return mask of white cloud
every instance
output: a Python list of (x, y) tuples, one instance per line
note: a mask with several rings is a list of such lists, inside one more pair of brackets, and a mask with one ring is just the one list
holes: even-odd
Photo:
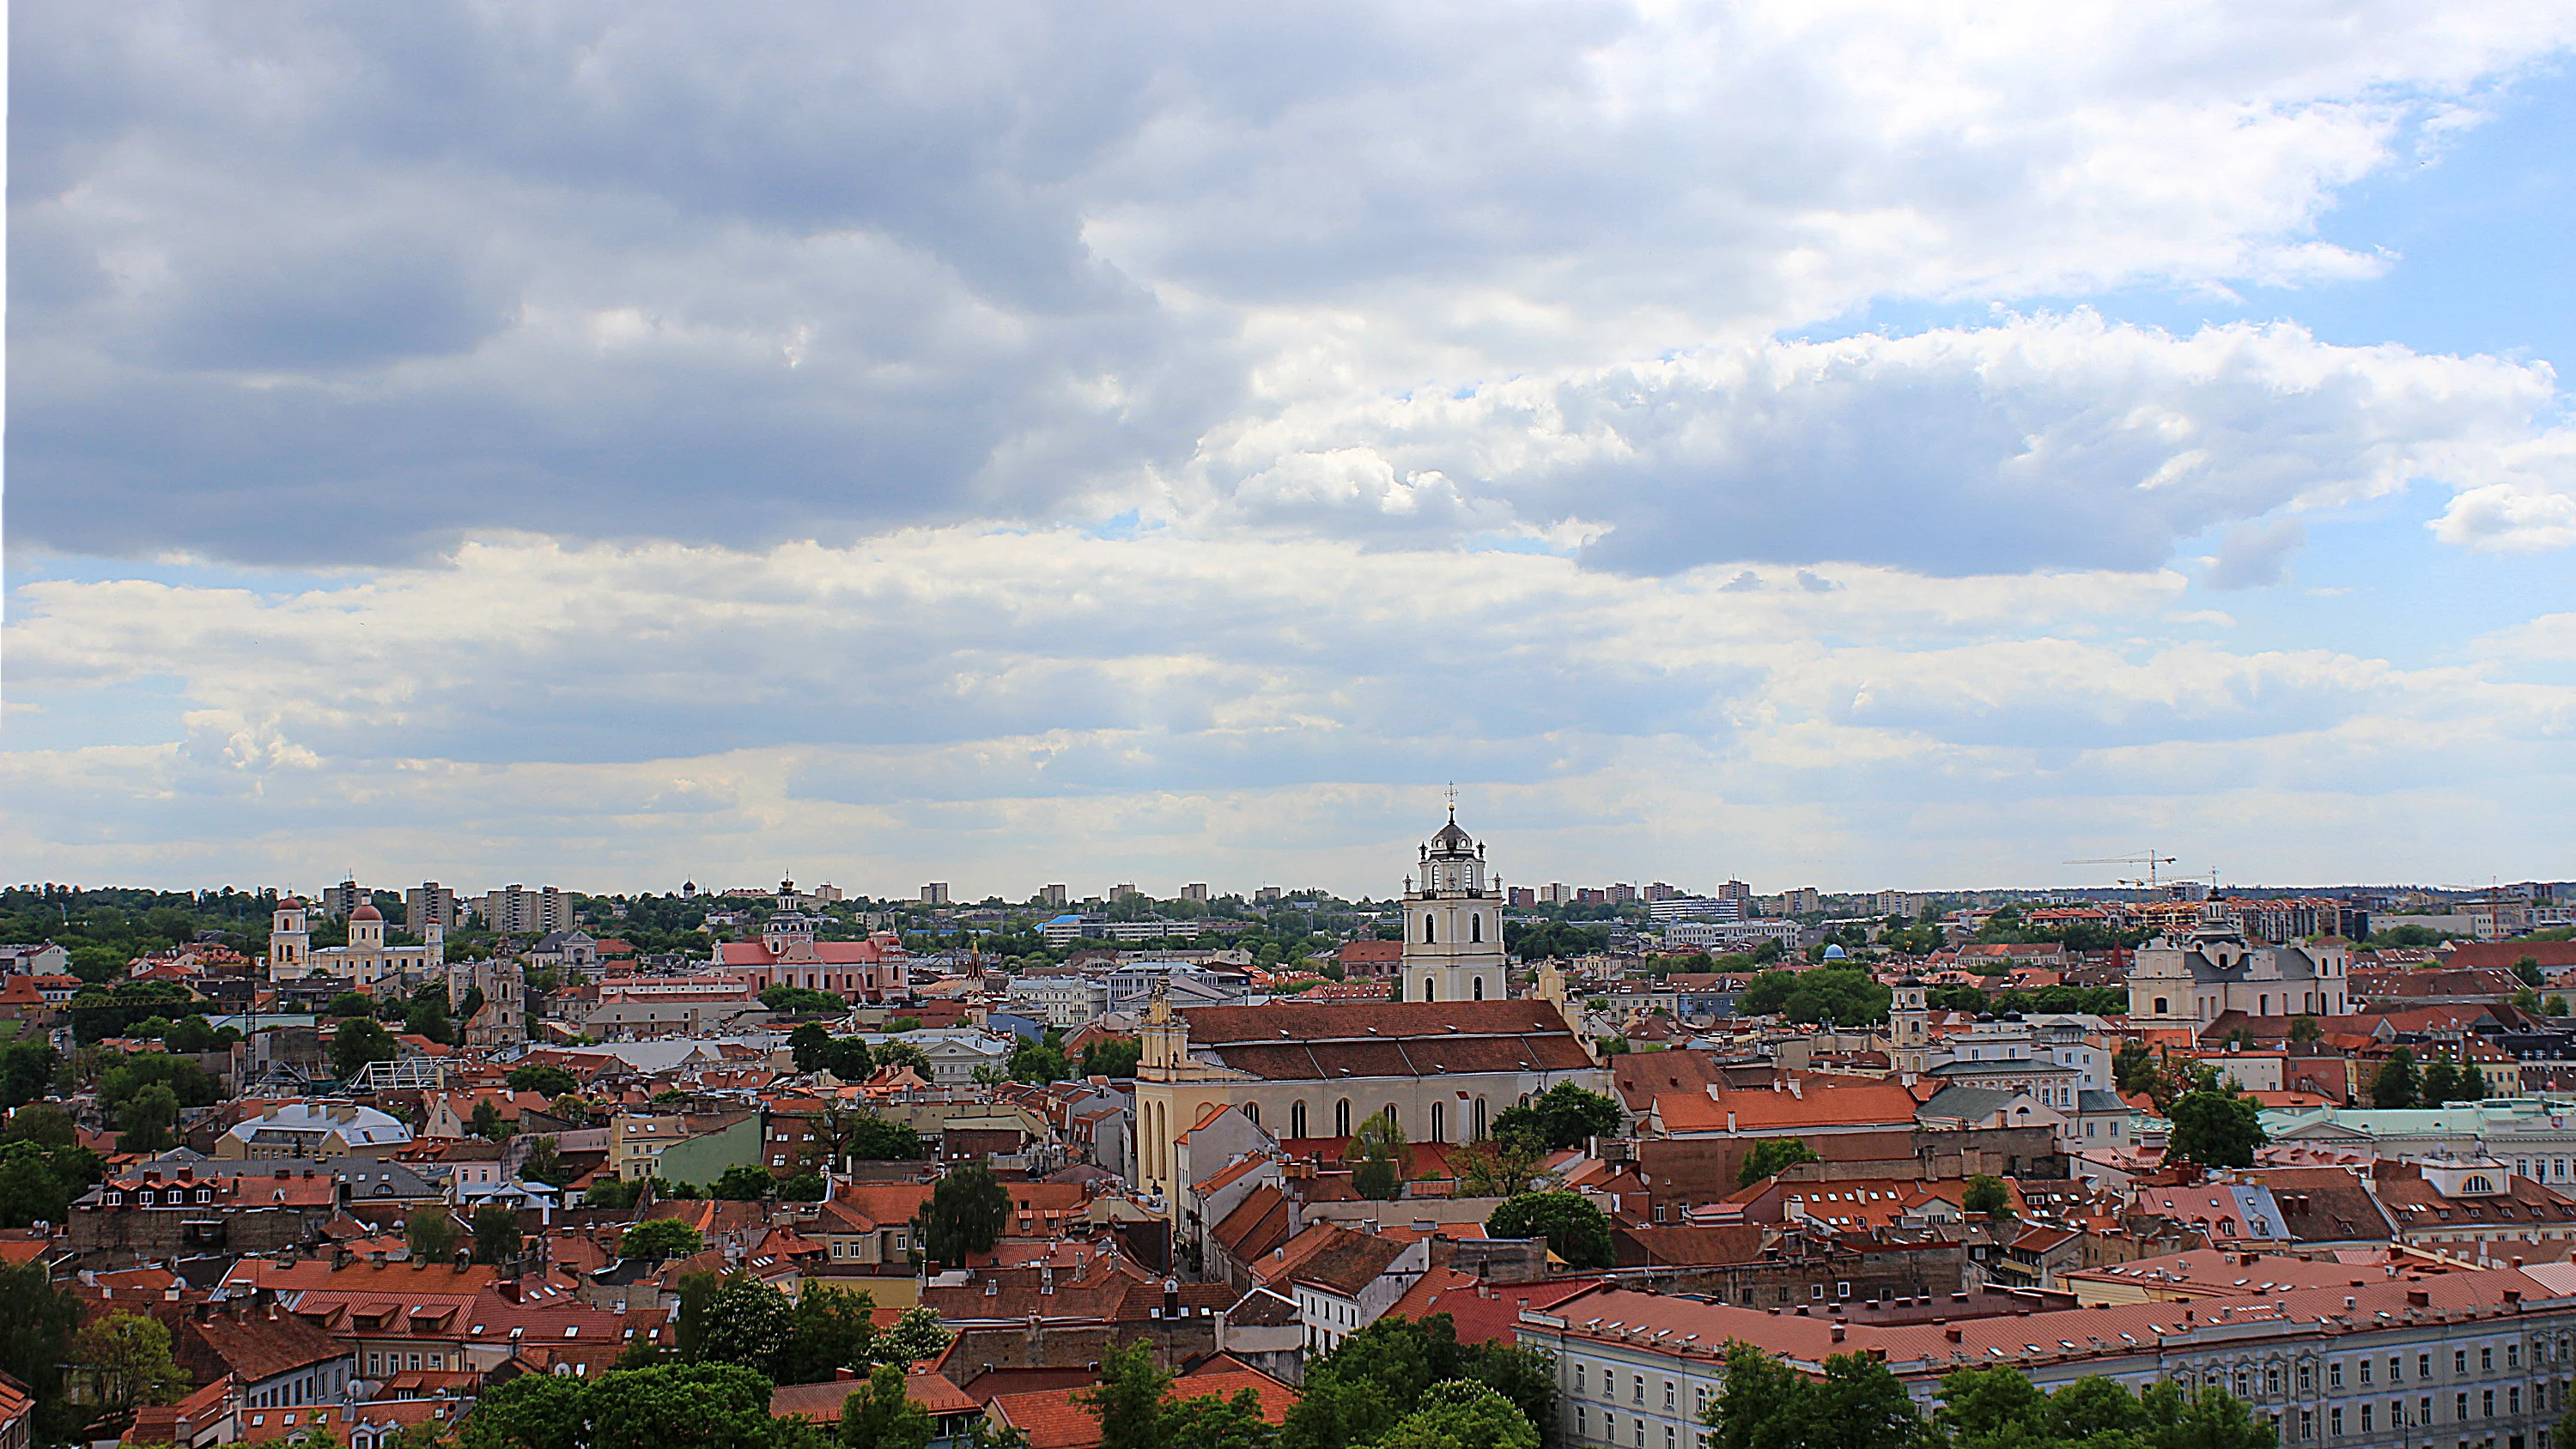
[[(2313, 224), (2340, 188), (2474, 119), (2476, 98), (2561, 50), (2576, 25), (2569, 3), (2370, 4), (2330, 20), (2248, 6), (1569, 5), (1515, 13), (1349, 4), (1278, 12), (1112, 3), (1070, 20), (1034, 7), (560, 5), (424, 12), (55, 4), (14, 15), (12, 523), (21, 542), (122, 555), (176, 546), (275, 562), (307, 552), (319, 527), (366, 560), (423, 555), (480, 529), (755, 543), (984, 519), (1043, 521), (1230, 505), (1279, 527), (1375, 528), (1386, 543), (1595, 517), (1516, 487), (1649, 495), (1600, 552), (1615, 567), (1675, 569), (1703, 556), (1670, 526), (1667, 481), (1624, 475), (1592, 443), (1642, 444), (1641, 464), (1791, 468), (1830, 460), (1710, 391), (1731, 369), (1780, 429), (1909, 409), (1872, 384), (1960, 387), (1882, 352), (1847, 379), (1769, 377), (1814, 355), (1758, 339), (1888, 298), (2009, 301), (2141, 284), (2206, 287), (2351, 278), (2382, 263), (2319, 243)], [(1401, 466), (1325, 429), (1466, 390), (1454, 466)], [(2006, 415), (1987, 406), (1890, 500), (1951, 488), (1976, 513)], [(2537, 544), (2555, 528), (2530, 503), (2470, 508), (2444, 537)], [(2025, 420), (2056, 436), (2097, 434), (2072, 383)], [(2114, 531), (2115, 567), (2160, 563), (2161, 524)], [(2129, 460), (2033, 455), (2024, 471), (2072, 467), (2078, 491)], [(1520, 428), (1534, 406), (1565, 407), (1588, 432), (1538, 438)], [(2142, 450), (2198, 499), (2185, 451)], [(2207, 468), (2241, 481), (2249, 461), (2213, 444)], [(1792, 535), (1772, 542), (1800, 562), (1839, 556)], [(2117, 401), (2132, 389), (2073, 360)], [(2530, 440), (2473, 434), (2463, 452)]]
[[(2185, 834), (2237, 870), (2296, 866), (2310, 847), (2243, 830), (2248, 798), (2278, 820), (2346, 817), (2368, 793), (2421, 791), (2424, 810), (2508, 776), (2479, 859), (2506, 859), (2552, 832), (2575, 786), (2561, 758), (2576, 691), (2324, 651), (2247, 651), (2124, 632), (2184, 596), (2178, 575), (2089, 573), (1927, 581), (1883, 568), (1837, 567), (1831, 589), (1730, 590), (1731, 563), (1664, 580), (1609, 576), (1545, 554), (1365, 551), (1352, 543), (1090, 539), (1071, 532), (908, 532), (850, 548), (567, 547), (535, 538), (476, 543), (451, 564), (284, 592), (129, 581), (22, 585), (7, 639), (17, 703), (0, 842), (57, 878), (301, 878), (350, 865), (385, 876), (641, 881), (799, 873), (894, 892), (921, 873), (1015, 896), (1082, 859), (1129, 874), (1305, 880), (1383, 890), (1439, 779), (1467, 784), (1516, 876), (1581, 879), (1643, 870), (1970, 884), (2053, 870), (2064, 838), (2207, 807)], [(2425, 850), (2456, 832), (2431, 824), (2379, 837), (2385, 875), (2435, 867)]]

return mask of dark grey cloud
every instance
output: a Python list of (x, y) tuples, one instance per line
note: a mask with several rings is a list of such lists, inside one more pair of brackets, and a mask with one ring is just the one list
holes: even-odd
[[(1133, 0), (1083, 8), (553, 3), (501, 7), (35, 3), (12, 11), (10, 523), (22, 545), (125, 555), (175, 547), (269, 562), (311, 558), (319, 531), (343, 560), (415, 558), (488, 528), (752, 544), (978, 518), (1040, 522), (1148, 507), (1190, 521), (1250, 519), (1396, 544), (1607, 519), (1587, 560), (1654, 573), (1713, 558), (1880, 560), (1955, 570), (2162, 559), (2185, 508), (2107, 505), (2102, 487), (1996, 483), (2027, 430), (2073, 438), (2093, 397), (1980, 394), (1956, 378), (1860, 373), (1834, 389), (1604, 395), (1570, 382), (1556, 405), (1640, 445), (1633, 460), (1513, 461), (1506, 430), (1394, 470), (1400, 508), (1237, 496), (1247, 480), (1290, 476), (1297, 450), (1364, 444), (1378, 401), (1661, 358), (1886, 296), (2009, 297), (2126, 282), (2347, 274), (2370, 264), (2306, 242), (2313, 214), (2423, 107), (2564, 40), (2510, 8), (2376, 6), (2336, 27), (2227, 7), (2069, 32), (1999, 19), (1972, 44), (1901, 10), (1868, 25), (1731, 8), (1681, 18), (1595, 2), (1520, 12), (1349, 3), (1247, 10)], [(2093, 481), (2156, 461), (2099, 429), (2100, 453), (2045, 461)], [(2260, 487), (2195, 508), (2218, 524), (2277, 506)], [(2241, 484), (2261, 470), (2221, 455), (2212, 467)]]

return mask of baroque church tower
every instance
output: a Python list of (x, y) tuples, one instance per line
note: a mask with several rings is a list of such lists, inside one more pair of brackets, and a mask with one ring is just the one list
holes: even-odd
[(1506, 962), (1502, 926), (1505, 897), (1499, 879), (1489, 875), (1483, 851), (1456, 822), (1453, 802), (1447, 824), (1421, 849), (1418, 878), (1408, 880), (1403, 900), (1405, 934), (1398, 980), (1401, 1000), (1415, 1002), (1498, 1000), (1506, 998)]

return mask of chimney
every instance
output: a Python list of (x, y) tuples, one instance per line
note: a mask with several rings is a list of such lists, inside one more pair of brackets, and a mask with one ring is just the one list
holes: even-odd
[(1164, 1282), (1163, 1305), (1163, 1317), (1168, 1320), (1180, 1317), (1179, 1285), (1176, 1279), (1166, 1278)]
[(1840, 1343), (1844, 1342), (1847, 1336), (1846, 1326), (1840, 1322), (1831, 1324), (1830, 1333), (1831, 1342)]
[(1944, 1336), (1947, 1341), (1954, 1344), (1963, 1342), (1963, 1329), (1957, 1325), (1944, 1325)]

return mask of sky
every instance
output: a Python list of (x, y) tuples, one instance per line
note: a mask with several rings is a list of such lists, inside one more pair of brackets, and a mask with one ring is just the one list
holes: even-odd
[(384, 7), (19, 0), (10, 28), (0, 879), (178, 887), (549, 883), (592, 892), (822, 880), (876, 895), (1277, 885), (1387, 894), (1440, 818), (1447, 785), (1506, 883), (1745, 880), (1760, 890), (2109, 885), (2147, 850), (2232, 884), (2576, 878), (2576, 437), (2558, 367), (2576, 359), (2574, 0), (2299, 3), (1210, 5), (445, 3)]

